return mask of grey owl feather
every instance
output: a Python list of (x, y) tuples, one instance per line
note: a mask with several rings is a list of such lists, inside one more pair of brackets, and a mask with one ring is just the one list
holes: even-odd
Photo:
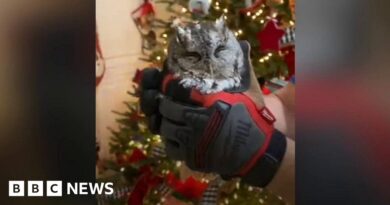
[(167, 62), (168, 68), (177, 78), (181, 79), (180, 83), (187, 88), (195, 88), (204, 94), (216, 93), (217, 92), (239, 86), (241, 82), (240, 74), (243, 70), (243, 53), (239, 43), (232, 32), (226, 26), (223, 17), (214, 22), (192, 23), (184, 27), (176, 26), (176, 34), (171, 40), (169, 45)]

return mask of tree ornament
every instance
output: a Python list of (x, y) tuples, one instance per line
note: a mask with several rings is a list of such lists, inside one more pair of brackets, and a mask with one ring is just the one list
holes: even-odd
[(285, 33), (283, 29), (279, 28), (275, 20), (271, 20), (267, 22), (266, 23), (264, 27), (257, 35), (257, 37), (260, 43), (260, 52), (278, 51), (280, 48), (280, 40), (281, 38), (284, 34)]
[(211, 6), (211, 0), (190, 0), (188, 6), (190, 12), (197, 17), (203, 17), (209, 14), (210, 4)]
[(290, 45), (294, 45), (295, 43), (295, 27), (289, 27), (285, 29), (285, 33), (282, 37), (280, 42), (281, 46), (281, 47), (285, 47)]
[(291, 45), (286, 47), (285, 47), (281, 49), (281, 51), (283, 55), (284, 60), (288, 67), (288, 75), (286, 79), (287, 80), (289, 80), (295, 73), (295, 46)]
[(144, 0), (144, 3), (142, 4), (136, 9), (131, 13), (132, 18), (136, 26), (136, 27), (140, 34), (142, 39), (142, 54), (146, 54), (145, 50), (151, 50), (155, 48), (157, 44), (157, 37), (156, 33), (152, 30), (153, 23), (155, 20), (155, 10), (153, 4), (149, 1), (151, 0)]
[(151, 25), (154, 20), (155, 16), (155, 10), (153, 4), (149, 1), (151, 0), (144, 0), (144, 3), (143, 3), (137, 8), (133, 11), (132, 11), (131, 15), (137, 27), (144, 30), (150, 30)]

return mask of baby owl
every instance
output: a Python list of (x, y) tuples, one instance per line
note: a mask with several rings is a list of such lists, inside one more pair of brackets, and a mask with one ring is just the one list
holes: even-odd
[(214, 22), (192, 23), (184, 27), (176, 26), (176, 32), (169, 45), (167, 61), (168, 68), (177, 78), (181, 79), (180, 84), (187, 88), (194, 88), (198, 90), (203, 94), (210, 94), (240, 86), (241, 74), (243, 70), (243, 53), (239, 43), (232, 32), (226, 27), (223, 18), (220, 18)]

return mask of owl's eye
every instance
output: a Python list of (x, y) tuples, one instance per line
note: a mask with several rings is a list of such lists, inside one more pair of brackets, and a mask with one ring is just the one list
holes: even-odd
[(184, 57), (189, 60), (196, 62), (201, 60), (201, 55), (199, 53), (195, 52), (188, 52), (184, 54)]
[(215, 57), (219, 57), (219, 53), (222, 51), (226, 50), (226, 46), (222, 45), (218, 46), (215, 50), (214, 55)]

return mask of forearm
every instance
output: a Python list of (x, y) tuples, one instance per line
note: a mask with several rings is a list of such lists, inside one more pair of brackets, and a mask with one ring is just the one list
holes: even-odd
[(276, 119), (275, 128), (277, 129), (287, 136), (287, 147), (285, 155), (280, 167), (278, 171), (267, 188), (276, 194), (280, 195), (288, 204), (295, 204), (295, 135), (295, 114), (294, 110), (295, 106), (295, 89), (293, 85), (290, 84), (284, 88), (280, 90), (275, 94), (264, 96), (264, 101), (266, 105), (274, 115)]

